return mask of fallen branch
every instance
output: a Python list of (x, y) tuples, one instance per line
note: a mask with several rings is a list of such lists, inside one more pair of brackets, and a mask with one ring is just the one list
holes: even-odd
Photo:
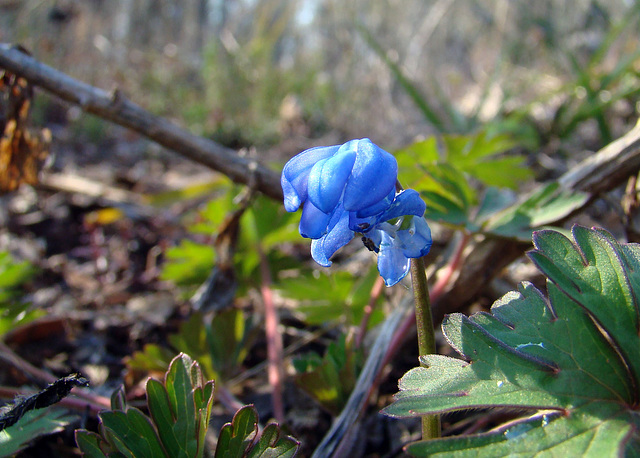
[(281, 200), (283, 195), (280, 185), (279, 174), (249, 159), (239, 156), (236, 152), (213, 141), (193, 134), (162, 118), (156, 116), (130, 101), (118, 89), (110, 93), (77, 80), (40, 62), (8, 44), (0, 44), (0, 67), (25, 78), (32, 84), (41, 88), (68, 102), (77, 105), (84, 111), (98, 116), (139, 133), (165, 147), (192, 160), (224, 174), (236, 183), (248, 184), (252, 174), (255, 174), (255, 189), (274, 199)]

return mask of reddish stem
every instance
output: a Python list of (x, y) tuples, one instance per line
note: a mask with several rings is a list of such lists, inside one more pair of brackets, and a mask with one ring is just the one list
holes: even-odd
[(371, 290), (370, 296), (368, 304), (364, 308), (364, 313), (359, 328), (355, 343), (356, 347), (359, 348), (363, 341), (366, 334), (367, 327), (372, 313), (375, 307), (376, 302), (383, 290), (384, 280), (380, 275), (376, 280)]
[(272, 390), (272, 399), (274, 416), (278, 422), (283, 423), (285, 418), (284, 414), (283, 397), (283, 343), (281, 334), (278, 331), (279, 321), (277, 311), (273, 301), (271, 286), (272, 282), (268, 262), (259, 243), (257, 249), (260, 260), (260, 268), (262, 280), (260, 289), (265, 309), (265, 331), (267, 344), (268, 378)]

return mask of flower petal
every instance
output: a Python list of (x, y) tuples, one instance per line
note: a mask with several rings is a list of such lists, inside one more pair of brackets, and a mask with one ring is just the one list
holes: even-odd
[(386, 221), (406, 215), (413, 215), (421, 217), (423, 216), (426, 209), (426, 205), (418, 192), (412, 189), (408, 189), (402, 191), (394, 197), (396, 198), (389, 207), (380, 217), (380, 221)]
[(326, 214), (313, 205), (308, 199), (304, 204), (301, 219), (299, 225), (299, 231), (301, 236), (313, 239), (317, 239), (323, 236), (327, 232), (329, 224), (331, 218), (331, 214)]
[(355, 215), (359, 218), (365, 218), (380, 214), (388, 209), (390, 205), (394, 202), (395, 194), (395, 186), (385, 198), (377, 202), (370, 206), (357, 211)]
[(399, 230), (396, 234), (397, 243), (398, 243), (404, 255), (410, 258), (416, 258), (424, 256), (429, 252), (432, 245), (431, 231), (426, 221), (421, 217), (414, 217), (409, 229), (403, 230)]
[(345, 188), (343, 201), (346, 211), (358, 211), (374, 205), (385, 198), (395, 186), (397, 179), (397, 161), (392, 155), (372, 143), (368, 138), (360, 140), (355, 140), (346, 144), (357, 148), (357, 155), (352, 171)]
[(334, 155), (325, 159), (318, 161), (311, 169), (308, 180), (308, 198), (317, 208), (326, 213), (331, 213), (337, 205), (341, 197), (346, 184), (356, 160), (356, 153), (354, 149), (344, 148), (344, 144)]
[(295, 156), (285, 164), (281, 177), (281, 184), (284, 194), (284, 201), (285, 209), (289, 212), (295, 212), (299, 207), (307, 198), (307, 184), (309, 174), (312, 168), (318, 161), (331, 156), (340, 148), (340, 145), (325, 147), (316, 147), (308, 149)]
[(380, 245), (380, 251), (378, 255), (378, 268), (380, 275), (384, 278), (386, 287), (393, 286), (405, 277), (409, 271), (410, 263), (409, 259), (403, 254), (399, 246), (396, 247), (395, 240), (386, 233), (382, 231), (382, 241)]
[(329, 258), (339, 249), (348, 243), (353, 237), (354, 233), (348, 228), (349, 215), (340, 205), (336, 210), (332, 216), (328, 228), (328, 232), (320, 238), (312, 240), (311, 249), (311, 253), (314, 260), (322, 266), (327, 267), (332, 264)]

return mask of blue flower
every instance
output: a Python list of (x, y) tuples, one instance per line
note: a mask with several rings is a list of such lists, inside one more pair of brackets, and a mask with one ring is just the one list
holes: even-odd
[(308, 200), (318, 209), (326, 214), (331, 214), (341, 200), (346, 211), (362, 211), (377, 204), (384, 199), (394, 190), (397, 179), (397, 162), (393, 156), (366, 139), (352, 140), (342, 145), (312, 148), (304, 151), (293, 158), (284, 166), (281, 182), (285, 197), (284, 203), (287, 211), (296, 211), (302, 203)]
[(303, 206), (299, 230), (302, 237), (312, 238), (311, 255), (321, 266), (331, 266), (330, 259), (336, 251), (348, 243), (356, 233), (361, 233), (368, 247), (379, 253), (378, 268), (388, 287), (395, 284), (407, 274), (409, 267), (409, 258), (423, 256), (430, 250), (431, 236), (428, 225), (422, 217), (425, 211), (425, 204), (415, 190), (407, 190), (396, 193), (397, 163), (394, 157), (374, 144), (369, 139), (351, 140), (343, 145), (311, 148), (292, 158), (284, 167), (281, 179), (285, 209), (292, 212)]
[(406, 215), (397, 220), (393, 225), (385, 222), (376, 226), (369, 237), (374, 247), (378, 248), (378, 269), (385, 282), (386, 286), (392, 286), (404, 278), (410, 269), (410, 258), (417, 258), (426, 255), (430, 250), (432, 243), (430, 228), (422, 216)]

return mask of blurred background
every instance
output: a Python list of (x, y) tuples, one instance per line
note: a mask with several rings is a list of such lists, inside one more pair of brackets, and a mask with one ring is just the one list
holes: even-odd
[[(637, 121), (640, 97), (640, 1), (615, 0), (0, 0), (0, 42), (23, 45), (37, 60), (104, 91), (119, 90), (134, 103), (189, 130), (258, 159), (278, 172), (287, 159), (307, 148), (368, 137), (398, 158), (401, 182), (423, 193), (435, 241), (427, 262), (431, 273), (448, 263), (461, 234), (521, 240), (513, 258), (522, 254), (531, 240), (530, 224), (485, 229), (481, 211), (499, 211), (533, 189), (542, 189), (586, 157), (628, 132)], [(372, 294), (377, 275), (374, 256), (357, 241), (337, 254), (333, 268), (321, 269), (310, 259), (308, 241), (298, 235), (299, 214), (286, 214), (280, 203), (258, 196), (242, 217), (240, 230), (228, 223), (246, 192), (211, 170), (164, 149), (135, 132), (99, 119), (38, 89), (31, 107), (31, 126), (52, 130), (51, 159), (39, 185), (0, 196), (0, 286), (12, 285), (11, 307), (0, 301), (0, 339), (27, 361), (58, 376), (77, 371), (90, 378), (93, 391), (108, 397), (123, 381), (132, 397), (141, 397), (146, 376), (163, 374), (172, 356), (184, 350), (205, 366), (205, 375), (243, 401), (256, 403), (262, 419), (272, 416), (265, 366), (264, 302), (260, 292), (273, 285), (287, 357), (288, 378), (308, 394), (287, 388), (287, 423), (309, 452), (317, 445), (353, 389), (360, 362), (344, 335), (380, 324), (409, 289), (407, 284)], [(379, 408), (388, 404), (402, 374), (416, 364), (415, 340), (398, 353), (365, 422), (366, 447), (374, 456), (399, 450), (418, 428), (379, 416)], [(605, 227), (621, 239), (640, 241), (639, 186), (633, 180), (595, 199), (572, 222)], [(216, 292), (233, 304), (233, 319), (248, 321), (221, 364), (202, 345), (210, 328), (229, 329), (225, 321), (204, 325), (193, 296), (222, 270)], [(522, 280), (545, 281), (523, 256), (507, 269), (494, 269), (473, 292), (445, 312), (488, 310), (492, 303)], [(344, 387), (332, 404), (314, 403), (320, 397), (310, 389), (321, 357), (306, 354), (342, 354), (352, 366), (338, 367)], [(532, 214), (567, 216), (579, 194), (533, 204)], [(0, 364), (0, 385), (20, 387), (33, 381), (20, 367)], [(465, 419), (452, 418), (444, 429), (450, 433)], [(377, 305), (369, 322), (364, 308), (371, 299)], [(373, 429), (388, 432), (388, 443), (381, 445)], [(623, 196), (633, 197), (633, 211), (623, 211)], [(438, 352), (449, 355), (452, 350), (440, 338)], [(288, 362), (302, 355), (297, 375)], [(63, 456), (50, 439), (51, 456)], [(469, 412), (481, 424), (486, 414)], [(230, 412), (219, 410), (222, 425)], [(61, 441), (73, 449), (71, 435)], [(511, 256), (501, 251), (494, 260)]]
[[(637, 93), (638, 6), (631, 0), (508, 0), (438, 1), (228, 0), (163, 0), (77, 1), (1, 0), (0, 5), (0, 41), (23, 44), (36, 58), (81, 80), (107, 90), (118, 87), (134, 101), (158, 115), (170, 117), (190, 130), (232, 147), (254, 146), (263, 151), (275, 148), (287, 157), (305, 144), (304, 139), (333, 135), (338, 140), (367, 136), (392, 151), (420, 137), (439, 132), (468, 132), (489, 121), (520, 136), (521, 144), (530, 148), (554, 147), (554, 140), (568, 137), (578, 129), (584, 129), (580, 145), (593, 149), (624, 131), (628, 118), (634, 116)], [(47, 122), (67, 123), (75, 111), (51, 107)], [(99, 121), (93, 119), (85, 130), (101, 136)]]

